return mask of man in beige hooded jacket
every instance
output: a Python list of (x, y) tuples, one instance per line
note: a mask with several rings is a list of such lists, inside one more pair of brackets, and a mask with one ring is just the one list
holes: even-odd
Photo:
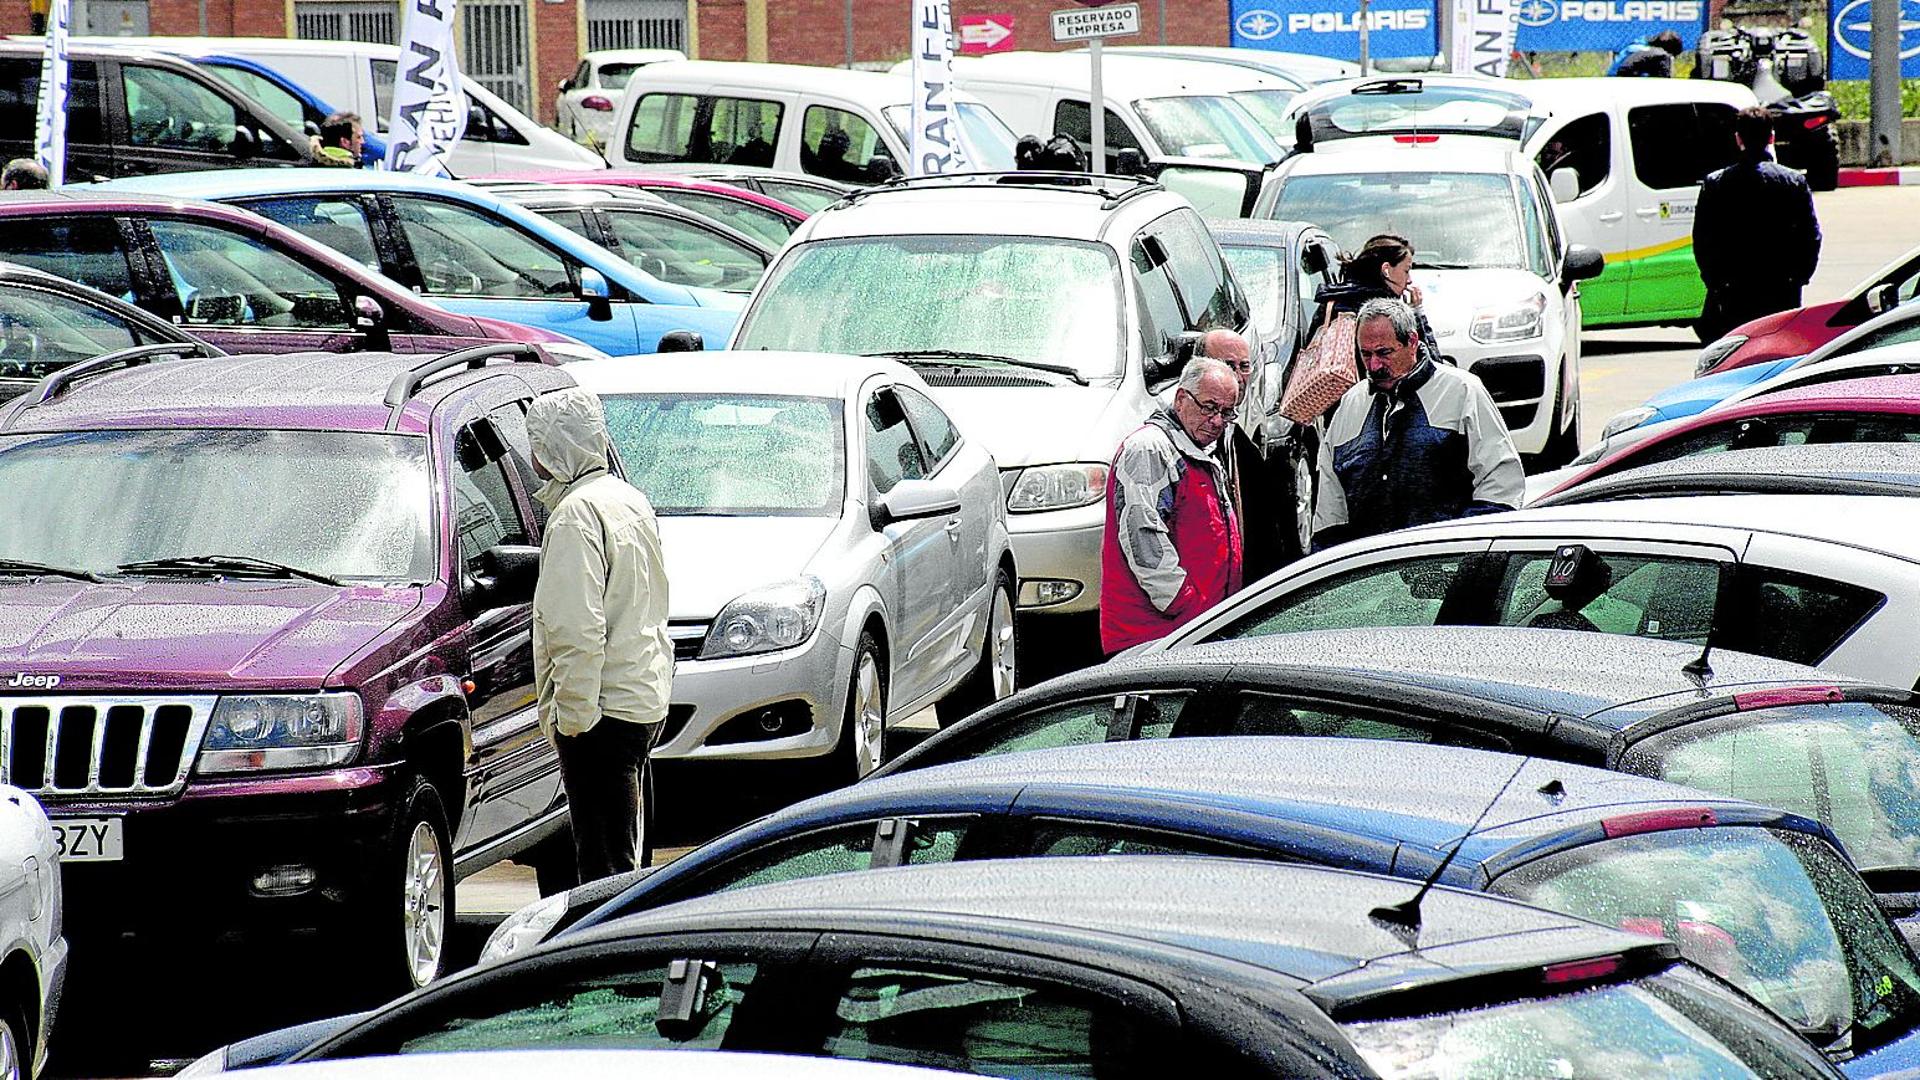
[(569, 803), (580, 881), (634, 870), (640, 838), (644, 764), (669, 705), (673, 652), (667, 633), (668, 587), (654, 512), (642, 493), (609, 472), (609, 440), (599, 399), (583, 389), (569, 388), (536, 398), (528, 413), (528, 428), (536, 473), (547, 482), (534, 495), (551, 512), (545, 528), (540, 573), (533, 604), (534, 664), (540, 723), (556, 744)]

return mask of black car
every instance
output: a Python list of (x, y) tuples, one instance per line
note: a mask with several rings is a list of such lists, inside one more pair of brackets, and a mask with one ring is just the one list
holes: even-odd
[(1201, 736), (1305, 735), (1436, 743), (1529, 754), (1654, 777), (1765, 804), (1819, 820), (1837, 833), (1890, 914), (1905, 920), (1920, 911), (1920, 710), (1914, 694), (1779, 660), (1646, 638), (1527, 628), (1409, 627), (1298, 633), (1209, 644), (1082, 671), (1020, 692), (928, 739), (874, 773), (878, 777), (993, 754), (1119, 739)]
[(160, 344), (198, 345), (203, 355), (217, 355), (217, 348), (203, 344), (167, 322), (112, 296), (57, 276), (18, 265), (0, 262), (0, 401), (23, 392), (41, 378), (72, 363), (106, 353)]
[(1425, 894), (1412, 928), (1378, 915), (1419, 891), (1406, 880), (1235, 860), (1125, 856), (904, 867), (750, 888), (680, 904), (577, 933), (512, 962), (477, 969), (390, 1005), (295, 1057), (294, 1061), (462, 1050), (579, 1046), (748, 1050), (898, 1063), (1003, 1077), (1399, 1077), (1449, 1059), (1474, 1075), (1647, 1075), (1658, 1067), (1767, 1076), (1832, 1076), (1826, 1064), (1754, 1004), (1680, 961), (1672, 945), (1541, 910), (1438, 887)]

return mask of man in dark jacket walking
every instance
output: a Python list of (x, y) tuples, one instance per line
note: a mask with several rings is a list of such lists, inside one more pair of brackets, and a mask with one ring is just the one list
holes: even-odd
[(1697, 203), (1693, 230), (1694, 255), (1708, 294), (1698, 326), (1701, 341), (1712, 342), (1733, 328), (1752, 319), (1801, 306), (1801, 292), (1817, 266), (1822, 238), (1806, 177), (1773, 162), (1767, 154), (1773, 140), (1772, 116), (1763, 108), (1752, 107), (1737, 113), (1734, 129), (1742, 160), (1705, 177)]
[(1412, 308), (1398, 299), (1371, 299), (1359, 310), (1357, 330), (1359, 357), (1367, 377), (1346, 393), (1335, 407), (1320, 449), (1314, 544), (1316, 551), (1349, 540), (1422, 524), (1518, 508), (1524, 495), (1524, 470), (1497, 407), (1476, 376), (1452, 366), (1436, 364), (1421, 354), (1417, 318)]

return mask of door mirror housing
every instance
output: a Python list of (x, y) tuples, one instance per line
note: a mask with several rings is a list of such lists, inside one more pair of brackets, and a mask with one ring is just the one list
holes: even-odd
[(1605, 258), (1600, 251), (1590, 246), (1582, 244), (1571, 244), (1568, 249), (1563, 265), (1563, 279), (1568, 282), (1597, 278), (1605, 271)]
[(656, 346), (656, 353), (696, 352), (704, 350), (704, 338), (699, 332), (688, 330), (672, 330), (661, 336)]
[(1896, 283), (1880, 283), (1868, 289), (1865, 298), (1868, 311), (1876, 315), (1883, 313), (1898, 305), (1898, 292)]
[(557, 87), (557, 91), (561, 93), (566, 93), (574, 88), (574, 83), (572, 77), (570, 76), (559, 80)]
[(375, 298), (363, 294), (356, 296), (353, 302), (353, 327), (364, 336), (365, 347), (374, 351), (391, 351), (391, 338), (387, 314), (381, 304)]
[(491, 608), (514, 606), (531, 603), (538, 578), (540, 559), (540, 547), (528, 545), (498, 545), (483, 551), (481, 572), (469, 578), (476, 597), (483, 607)]
[(611, 288), (603, 273), (591, 267), (581, 267), (578, 276), (578, 297), (587, 303), (589, 319), (593, 321), (608, 321), (612, 319)]
[(236, 158), (246, 159), (257, 155), (259, 148), (259, 138), (247, 124), (242, 123), (235, 126), (229, 150)]
[(959, 513), (961, 508), (960, 496), (956, 490), (945, 485), (926, 480), (905, 479), (898, 482), (892, 490), (877, 500), (873, 514), (874, 528), (879, 529), (889, 524)]
[(1573, 168), (1561, 167), (1554, 170), (1549, 177), (1549, 185), (1555, 204), (1570, 203), (1578, 198), (1580, 193), (1580, 184), (1577, 172)]

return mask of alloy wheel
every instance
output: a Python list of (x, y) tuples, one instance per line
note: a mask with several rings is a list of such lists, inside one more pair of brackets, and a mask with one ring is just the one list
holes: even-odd
[(1017, 683), (1014, 612), (1011, 600), (1005, 589), (996, 588), (991, 613), (987, 645), (991, 676), (992, 700), (999, 701), (1014, 693)]
[(416, 821), (408, 843), (404, 889), (404, 939), (407, 962), (414, 986), (419, 987), (431, 982), (440, 969), (447, 920), (445, 862), (438, 835), (429, 822)]
[(885, 712), (884, 693), (876, 657), (871, 651), (860, 653), (855, 682), (855, 704), (852, 716), (855, 726), (853, 735), (856, 776), (864, 777), (880, 765), (883, 751)]

